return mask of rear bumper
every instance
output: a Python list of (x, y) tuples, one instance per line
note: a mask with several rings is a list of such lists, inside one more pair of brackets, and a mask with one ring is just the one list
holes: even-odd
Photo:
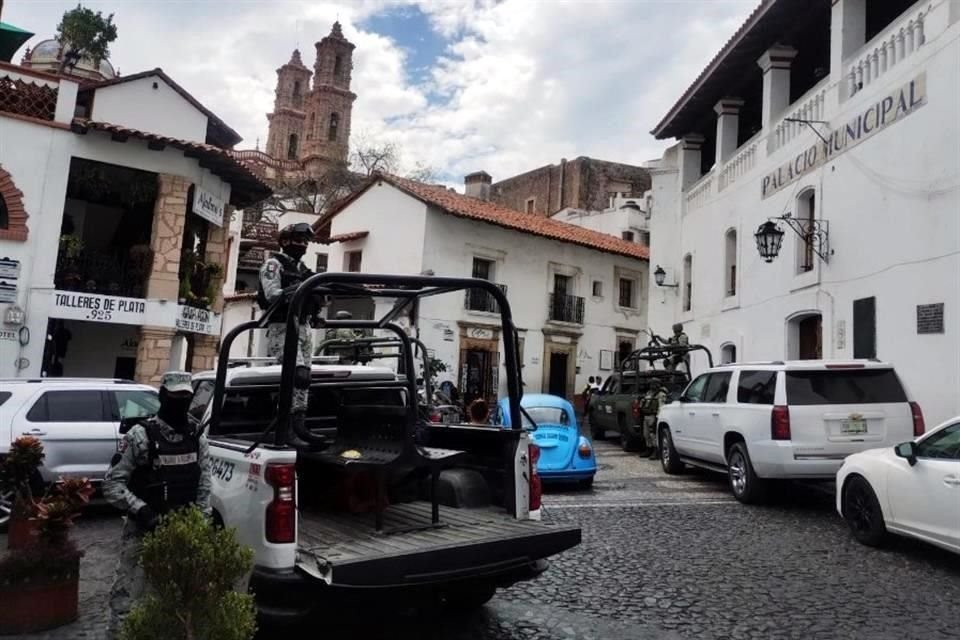
[(822, 454), (815, 451), (796, 449), (792, 442), (769, 440), (751, 444), (749, 448), (750, 457), (755, 471), (760, 478), (796, 479), (834, 479), (844, 460), (850, 454)]
[(538, 470), (538, 474), (544, 483), (557, 482), (569, 482), (583, 480), (591, 478), (595, 475), (597, 471), (596, 467), (591, 468), (581, 469), (548, 470), (544, 471)]

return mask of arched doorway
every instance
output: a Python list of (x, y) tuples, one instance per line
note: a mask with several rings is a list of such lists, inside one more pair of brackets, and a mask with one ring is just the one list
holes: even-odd
[(818, 311), (798, 313), (787, 319), (787, 359), (799, 360), (822, 359), (822, 316)]
[(737, 354), (736, 345), (732, 343), (725, 343), (721, 348), (721, 364), (728, 364), (737, 362)]

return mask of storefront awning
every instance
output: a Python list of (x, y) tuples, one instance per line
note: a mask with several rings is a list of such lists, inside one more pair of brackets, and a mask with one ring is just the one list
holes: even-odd
[(0, 22), (0, 61), (10, 62), (13, 56), (20, 47), (34, 35), (34, 34), (8, 23)]

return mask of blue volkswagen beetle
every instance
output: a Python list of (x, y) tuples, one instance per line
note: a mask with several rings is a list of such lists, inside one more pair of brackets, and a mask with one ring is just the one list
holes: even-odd
[[(576, 482), (586, 488), (591, 486), (597, 470), (595, 455), (591, 441), (580, 432), (573, 407), (570, 402), (560, 397), (546, 394), (525, 394), (521, 400), (521, 406), (529, 416), (523, 415), (524, 427), (532, 427), (528, 420), (533, 419), (537, 426), (531, 437), (541, 450), (537, 470), (543, 482)], [(507, 397), (499, 401), (498, 411), (501, 424), (510, 427), (510, 417)]]

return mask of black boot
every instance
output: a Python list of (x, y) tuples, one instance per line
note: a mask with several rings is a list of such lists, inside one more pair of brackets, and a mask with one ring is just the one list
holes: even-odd
[(659, 458), (659, 454), (657, 448), (655, 447), (651, 447), (650, 449), (650, 453), (647, 458), (647, 459), (652, 460), (656, 460)]
[(301, 431), (305, 431), (305, 412), (301, 411), (296, 411), (291, 416), (291, 427), (290, 431), (287, 435), (287, 443), (291, 446), (297, 449), (304, 449), (310, 451), (319, 451), (328, 447), (330, 443), (324, 436), (313, 436), (317, 439), (313, 441), (304, 441), (297, 433), (296, 427)]

